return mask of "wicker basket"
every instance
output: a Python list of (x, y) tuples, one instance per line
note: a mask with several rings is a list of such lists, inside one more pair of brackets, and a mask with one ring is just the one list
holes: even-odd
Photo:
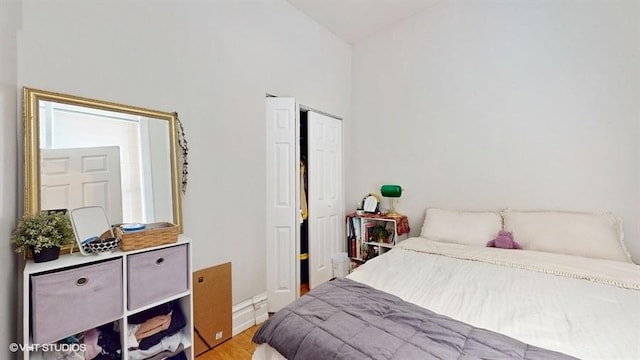
[(129, 232), (124, 231), (119, 227), (115, 227), (114, 231), (116, 236), (120, 238), (120, 249), (124, 251), (128, 251), (141, 249), (161, 245), (175, 243), (177, 240), (179, 231), (176, 225), (166, 222), (162, 222), (158, 223), (147, 224), (144, 230)]

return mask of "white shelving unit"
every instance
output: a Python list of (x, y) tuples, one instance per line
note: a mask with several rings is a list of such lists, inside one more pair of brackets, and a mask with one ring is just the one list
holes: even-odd
[[(123, 294), (119, 304), (111, 304), (116, 311), (107, 322), (92, 323), (92, 315), (83, 314), (83, 307), (61, 304), (68, 311), (59, 313), (59, 316), (75, 322), (80, 322), (84, 328), (80, 332), (113, 322), (117, 322), (120, 334), (120, 343), (122, 351), (122, 359), (129, 359), (129, 345), (127, 339), (128, 320), (129, 316), (171, 301), (176, 301), (184, 314), (186, 324), (182, 329), (184, 350), (189, 360), (194, 359), (193, 345), (193, 315), (191, 241), (181, 235), (176, 243), (125, 252), (116, 250), (106, 254), (85, 256), (79, 253), (61, 255), (59, 259), (49, 262), (35, 263), (31, 260), (25, 261), (20, 285), (22, 298), (21, 348), (18, 352), (24, 360), (41, 360), (46, 358), (44, 352), (36, 348), (39, 344), (34, 342), (34, 327), (38, 326), (39, 333), (56, 332), (55, 327), (63, 321), (49, 324), (40, 322), (36, 326), (34, 304), (43, 299), (36, 299), (38, 293), (34, 291), (34, 281), (39, 277), (55, 277), (69, 272), (83, 274), (83, 270), (88, 270), (103, 263), (115, 270), (117, 275), (121, 274), (123, 278), (101, 287), (99, 291), (105, 290), (110, 299), (113, 294)], [(179, 290), (164, 289), (162, 295), (135, 308), (130, 308), (131, 298), (145, 298), (145, 294), (136, 288), (129, 292), (129, 281), (141, 275), (148, 280), (151, 286), (166, 283), (167, 271), (181, 278), (184, 272), (184, 284), (179, 284)], [(164, 270), (141, 270), (145, 274), (133, 273), (132, 269), (140, 269), (134, 265), (146, 258), (156, 262), (158, 269), (164, 265)], [(83, 286), (101, 275), (94, 274), (86, 276), (82, 275), (68, 286)], [(49, 296), (47, 301), (54, 303), (54, 307), (60, 305), (55, 303), (57, 296)], [(65, 336), (74, 336), (77, 332), (65, 334)], [(178, 252), (177, 261), (171, 256)], [(100, 312), (101, 308), (96, 308), (95, 312)], [(95, 301), (104, 301), (104, 297)], [(153, 258), (157, 254), (157, 261)], [(186, 265), (184, 260), (186, 252)]]
[[(397, 243), (407, 238), (408, 234), (398, 234), (398, 222), (402, 218), (370, 214), (359, 215), (353, 214), (346, 215), (346, 223), (347, 245), (348, 253), (352, 260), (362, 263), (387, 251), (397, 245)], [(384, 238), (375, 238), (375, 229), (385, 229), (389, 234)], [(354, 223), (352, 229), (350, 222)]]

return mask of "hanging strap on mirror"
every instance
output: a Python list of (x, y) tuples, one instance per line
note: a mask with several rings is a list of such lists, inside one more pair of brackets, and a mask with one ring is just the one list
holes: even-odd
[(179, 126), (178, 144), (182, 151), (182, 193), (186, 194), (187, 181), (188, 171), (188, 143), (185, 137), (185, 134), (182, 122), (180, 120), (177, 112), (173, 112)]

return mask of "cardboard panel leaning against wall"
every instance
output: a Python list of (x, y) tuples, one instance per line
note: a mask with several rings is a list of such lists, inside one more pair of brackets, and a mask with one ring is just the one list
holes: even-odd
[(194, 352), (197, 356), (209, 350), (219, 344), (231, 338), (232, 334), (232, 317), (231, 262), (193, 272), (194, 319)]

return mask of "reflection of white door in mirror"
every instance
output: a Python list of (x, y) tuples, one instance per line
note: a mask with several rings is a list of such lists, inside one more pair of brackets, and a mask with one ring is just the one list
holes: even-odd
[(123, 222), (119, 148), (115, 146), (108, 147), (76, 148), (68, 149), (41, 149), (41, 210), (60, 209), (73, 209), (88, 206), (99, 206), (105, 209), (109, 214), (110, 220), (117, 224)]
[[(110, 219), (115, 223), (127, 223), (134, 222), (147, 223), (164, 221), (173, 222), (173, 215), (170, 153), (169, 122), (132, 114), (104, 110), (49, 101), (39, 101), (40, 123), (40, 150), (56, 148), (81, 148), (99, 146), (114, 146), (119, 148), (120, 165), (119, 170), (121, 179), (119, 193), (121, 197), (119, 209), (94, 199), (79, 206), (98, 205), (104, 207)], [(41, 208), (45, 210), (45, 197), (41, 195)], [(44, 182), (44, 169), (41, 163), (41, 182)], [(79, 197), (74, 191), (73, 196)], [(110, 199), (115, 194), (109, 194)]]

